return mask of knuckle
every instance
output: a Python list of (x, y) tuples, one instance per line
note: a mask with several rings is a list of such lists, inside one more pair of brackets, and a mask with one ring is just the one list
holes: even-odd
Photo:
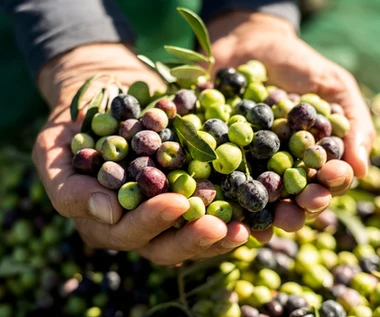
[(182, 257), (186, 258), (190, 258), (197, 254), (202, 252), (209, 247), (202, 246), (200, 243), (198, 239), (189, 239), (183, 243), (179, 243), (178, 246), (177, 254), (182, 255)]
[(72, 208), (72, 206), (74, 206), (80, 203), (74, 200), (73, 202), (73, 196), (68, 193), (68, 189), (64, 186), (60, 186), (57, 190), (50, 195), (50, 199), (54, 208), (55, 208), (58, 213), (65, 217), (69, 218), (73, 218), (74, 214)]
[(128, 244), (126, 239), (123, 239), (123, 237), (117, 234), (112, 234), (112, 232), (109, 236), (110, 240), (110, 244), (111, 244), (113, 249), (116, 249), (122, 251), (130, 251), (138, 249), (138, 246), (130, 246), (130, 242), (128, 242)]
[(95, 242), (94, 240), (90, 238), (89, 233), (89, 231), (84, 220), (82, 219), (76, 219), (75, 221), (75, 225), (78, 232), (81, 238), (86, 245), (91, 248), (97, 248), (99, 247)]

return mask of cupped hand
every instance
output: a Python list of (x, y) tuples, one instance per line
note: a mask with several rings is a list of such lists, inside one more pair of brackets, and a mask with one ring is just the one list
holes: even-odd
[(107, 73), (115, 76), (126, 86), (138, 80), (143, 80), (153, 89), (162, 87), (162, 83), (158, 77), (144, 66), (127, 47), (121, 44), (94, 44), (78, 48), (54, 59), (43, 68), (38, 77), (38, 87), (52, 109), (47, 122), (37, 137), (32, 154), (33, 160), (48, 195), (54, 207), (61, 215), (75, 219), (77, 228), (84, 241), (91, 247), (128, 251), (135, 250), (154, 263), (162, 265), (175, 265), (189, 259), (203, 258), (226, 252), (247, 241), (250, 232), (246, 226), (238, 222), (232, 222), (227, 225), (216, 217), (207, 215), (179, 229), (174, 229), (173, 224), (189, 207), (188, 200), (183, 196), (172, 193), (163, 194), (150, 199), (132, 211), (125, 212), (118, 202), (116, 192), (107, 189), (100, 185), (95, 177), (78, 174), (72, 167), (72, 153), (70, 147), (71, 139), (80, 129), (80, 123), (84, 113), (75, 123), (71, 122), (69, 107), (73, 96), (86, 79), (97, 73)]
[[(350, 120), (351, 129), (344, 139), (345, 146), (344, 161), (329, 161), (318, 173), (319, 184), (305, 190), (295, 198), (296, 204), (289, 200), (285, 200), (277, 206), (274, 225), (288, 231), (296, 231), (303, 226), (305, 219), (305, 209), (309, 215), (314, 216), (323, 211), (328, 205), (332, 195), (340, 195), (349, 189), (354, 175), (360, 178), (366, 175), (368, 168), (368, 158), (375, 132), (369, 111), (362, 97), (356, 81), (350, 73), (322, 56), (297, 37), (295, 30), (288, 22), (280, 18), (260, 13), (254, 13), (234, 11), (221, 15), (208, 24), (212, 45), (212, 49), (216, 62), (214, 70), (228, 66), (235, 67), (254, 59), (261, 61), (266, 66), (269, 80), (266, 84), (274, 85), (285, 90), (290, 93), (315, 93), (329, 102), (334, 102), (339, 104), (344, 108), (346, 117)], [(263, 241), (270, 239), (272, 228), (266, 231), (253, 233), (256, 237)]]

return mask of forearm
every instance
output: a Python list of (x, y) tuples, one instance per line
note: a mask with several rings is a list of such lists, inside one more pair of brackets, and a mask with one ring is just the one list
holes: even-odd
[(113, 0), (93, 0), (89, 1), (83, 0), (14, 0), (12, 1), (4, 1), (0, 9), (4, 10), (11, 20), (18, 44), (25, 57), (27, 65), (34, 80), (43, 65), (49, 60), (76, 47), (93, 43), (109, 43), (126, 42), (131, 43), (133, 39), (133, 34), (125, 18)]
[(127, 85), (133, 82), (134, 75), (138, 76), (137, 72), (141, 66), (135, 56), (127, 46), (120, 43), (104, 43), (102, 44), (95, 44), (83, 45), (56, 57), (51, 60), (43, 66), (37, 79), (37, 85), (40, 91), (46, 100), (52, 107), (58, 104), (69, 103), (79, 87), (83, 84), (85, 80), (97, 73), (104, 73), (111, 74), (117, 77), (122, 77), (123, 83)]

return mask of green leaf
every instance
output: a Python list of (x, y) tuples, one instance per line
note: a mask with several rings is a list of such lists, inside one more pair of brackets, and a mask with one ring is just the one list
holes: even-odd
[(141, 106), (144, 106), (148, 104), (151, 98), (150, 94), (149, 87), (145, 82), (141, 81), (136, 81), (130, 86), (128, 90), (128, 94), (134, 96), (139, 102)]
[(30, 265), (23, 263), (16, 262), (13, 260), (9, 258), (3, 258), (1, 262), (0, 263), (0, 278), (6, 278), (12, 276), (21, 274), (26, 272), (32, 269)]
[(212, 56), (210, 40), (208, 31), (204, 23), (200, 17), (196, 14), (190, 10), (185, 8), (177, 8), (177, 10), (185, 19), (191, 27), (197, 38), (201, 46), (209, 57), (211, 57)]
[(191, 156), (194, 160), (198, 160), (204, 162), (209, 162), (215, 160), (217, 157), (215, 151), (211, 148), (209, 144), (205, 142), (202, 138), (198, 136), (197, 131), (193, 124), (190, 122), (181, 118), (178, 114), (173, 121), (173, 126), (176, 133), (182, 145), (187, 149)]
[(154, 63), (152, 60), (147, 57), (143, 55), (137, 55), (137, 56), (140, 60), (151, 68), (157, 73), (160, 75), (163, 80), (169, 84), (172, 83), (176, 82), (176, 78), (173, 77), (170, 72), (170, 68), (162, 63), (158, 62)]
[(146, 56), (144, 55), (137, 55), (138, 60), (139, 59), (148, 66), (155, 70), (156, 70), (156, 68), (154, 62)]
[(110, 75), (102, 74), (97, 74), (88, 79), (80, 88), (75, 95), (70, 106), (70, 109), (71, 119), (73, 122), (76, 121), (78, 114), (79, 110), (80, 110), (85, 106), (80, 104), (83, 97), (93, 81), (102, 77), (108, 76)]
[(164, 46), (165, 50), (170, 54), (176, 57), (181, 60), (185, 61), (186, 62), (190, 61), (191, 62), (207, 62), (209, 61), (208, 57), (205, 56), (195, 51), (183, 48), (172, 46)]
[(203, 68), (199, 66), (184, 65), (182, 66), (176, 67), (172, 69), (171, 69), (170, 73), (178, 79), (192, 80), (196, 80), (199, 76), (203, 76), (207, 74), (207, 71)]
[(351, 233), (358, 244), (367, 244), (368, 242), (368, 236), (366, 233), (365, 227), (359, 218), (355, 216), (353, 216), (341, 209), (334, 208), (333, 210), (339, 220)]
[(91, 127), (91, 123), (93, 118), (95, 114), (99, 112), (99, 108), (103, 100), (104, 96), (104, 89), (102, 89), (98, 94), (93, 97), (88, 108), (84, 119), (81, 128), (81, 132), (84, 133), (90, 131)]
[(159, 75), (168, 83), (172, 83), (176, 82), (176, 78), (175, 77), (171, 72), (170, 68), (164, 64), (160, 62), (156, 62), (156, 69)]

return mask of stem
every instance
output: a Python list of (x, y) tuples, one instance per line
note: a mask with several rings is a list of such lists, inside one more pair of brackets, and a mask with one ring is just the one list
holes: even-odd
[(225, 279), (235, 268), (232, 269), (232, 270), (213, 279), (193, 289), (184, 295), (187, 298), (191, 296), (195, 295), (201, 292), (217, 285)]
[(215, 63), (215, 60), (213, 56), (211, 56), (210, 55), (209, 60), (207, 71), (209, 78), (211, 78), (211, 72), (213, 67)]
[(184, 278), (185, 277), (192, 274), (197, 272), (197, 271), (211, 267), (228, 258), (229, 258), (229, 253), (221, 255), (211, 258), (201, 261), (196, 262), (193, 264), (184, 269), (182, 274)]
[(189, 308), (188, 303), (185, 296), (185, 284), (183, 272), (183, 267), (180, 267), (178, 270), (177, 280), (179, 296), (179, 299), (182, 304), (187, 311), (189, 311)]
[(177, 302), (173, 301), (169, 302), (163, 303), (155, 306), (148, 311), (147, 314), (149, 316), (153, 315), (154, 313), (159, 311), (160, 310), (166, 309), (172, 307), (180, 309), (187, 314), (188, 317), (194, 317), (190, 314), (189, 314), (185, 307), (183, 307), (183, 305)]
[(243, 146), (240, 146), (240, 147), (242, 154), (245, 170), (247, 180), (249, 179), (250, 175), (250, 174), (247, 162), (246, 157), (245, 151)]

